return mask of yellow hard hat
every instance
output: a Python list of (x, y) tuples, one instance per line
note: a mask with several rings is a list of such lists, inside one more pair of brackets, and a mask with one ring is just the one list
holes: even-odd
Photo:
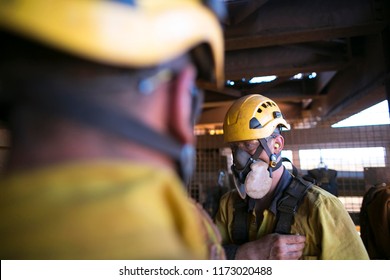
[(0, 1), (0, 28), (8, 29), (58, 49), (96, 61), (112, 65), (134, 67), (147, 67), (157, 65), (175, 58), (185, 53), (196, 46), (204, 43), (209, 45), (213, 59), (215, 78), (219, 83), (223, 83), (223, 63), (224, 57), (222, 29), (218, 19), (211, 10), (206, 7), (201, 0), (135, 0), (131, 1), (107, 0), (18, 0), (16, 1)]
[(277, 104), (270, 99), (264, 96), (255, 94), (242, 97), (234, 102), (227, 112), (225, 116), (223, 127), (224, 133), (224, 141), (228, 142), (245, 141), (265, 138), (270, 136), (278, 126), (282, 126), (288, 129), (291, 128), (284, 118)]

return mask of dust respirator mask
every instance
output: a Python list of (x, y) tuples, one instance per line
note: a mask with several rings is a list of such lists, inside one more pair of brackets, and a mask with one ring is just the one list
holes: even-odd
[(259, 142), (259, 145), (255, 152), (253, 156), (241, 149), (237, 148), (233, 150), (233, 164), (231, 167), (233, 174), (233, 180), (241, 198), (245, 199), (247, 195), (254, 199), (260, 199), (266, 195), (269, 191), (271, 187), (272, 182), (272, 178), (269, 169), (270, 168), (269, 164), (259, 159), (258, 158), (263, 149), (262, 145)]

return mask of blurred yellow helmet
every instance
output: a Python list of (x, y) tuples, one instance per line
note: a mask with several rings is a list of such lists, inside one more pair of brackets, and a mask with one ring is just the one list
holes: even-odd
[(228, 142), (245, 141), (265, 138), (270, 136), (274, 132), (277, 127), (281, 126), (289, 129), (290, 127), (284, 118), (277, 104), (270, 99), (264, 96), (255, 94), (242, 97), (234, 102), (227, 112), (225, 116), (223, 127), (224, 133), (224, 141)]
[(147, 67), (157, 65), (178, 57), (196, 46), (204, 43), (210, 46), (214, 68), (214, 77), (221, 84), (223, 80), (223, 62), (224, 58), (223, 43), (223, 33), (218, 19), (212, 11), (205, 6), (201, 0), (135, 0), (131, 1), (109, 0), (13, 0), (0, 2), (0, 28), (8, 29), (38, 41), (70, 53), (96, 61), (112, 65), (132, 67)]

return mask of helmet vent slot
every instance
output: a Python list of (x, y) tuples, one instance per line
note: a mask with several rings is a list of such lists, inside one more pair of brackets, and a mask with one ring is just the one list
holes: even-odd
[(281, 118), (282, 116), (281, 112), (277, 111), (274, 111), (273, 113), (273, 117), (276, 118)]
[(250, 129), (256, 129), (261, 128), (263, 127), (257, 119), (258, 118), (253, 117), (250, 121), (249, 125)]

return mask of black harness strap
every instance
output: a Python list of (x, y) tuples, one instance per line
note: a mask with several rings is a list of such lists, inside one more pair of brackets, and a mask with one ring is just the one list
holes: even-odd
[(234, 244), (243, 244), (249, 240), (248, 233), (248, 202), (249, 198), (243, 199), (239, 196), (238, 192), (234, 192), (232, 198), (234, 207), (232, 227), (232, 236)]
[(308, 191), (313, 185), (312, 183), (306, 181), (299, 177), (293, 177), (293, 181), (285, 191), (277, 206), (277, 220), (274, 232), (282, 234), (290, 234), (291, 228), (294, 218), (294, 216), (299, 206), (302, 199)]
[[(279, 201), (277, 207), (277, 215), (275, 228), (273, 232), (283, 234), (290, 234), (292, 224), (294, 220), (294, 216), (303, 198), (307, 192), (313, 185), (311, 182), (306, 181), (299, 177), (294, 176), (292, 182), (284, 192), (282, 197)], [(243, 199), (235, 192), (232, 197), (234, 208), (232, 227), (232, 236), (234, 244), (240, 245), (249, 241), (248, 230), (248, 219), (249, 217), (248, 208), (249, 203), (254, 202), (254, 200), (250, 198)]]

